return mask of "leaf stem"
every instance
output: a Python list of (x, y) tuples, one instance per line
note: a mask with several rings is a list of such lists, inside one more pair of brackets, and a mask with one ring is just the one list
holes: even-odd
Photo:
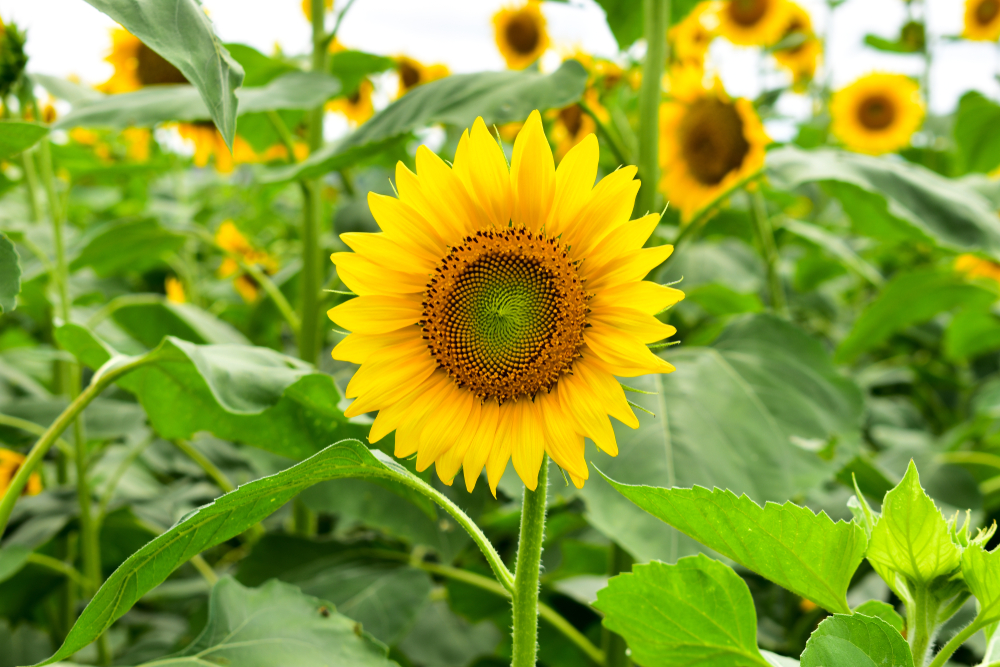
[(639, 100), (639, 139), (638, 172), (641, 183), (634, 212), (641, 215), (657, 209), (655, 203), (659, 177), (659, 111), (661, 100), (663, 71), (667, 56), (666, 34), (670, 16), (670, 0), (643, 0), (644, 30), (647, 48), (642, 68), (642, 78)]
[(629, 152), (607, 125), (601, 120), (593, 109), (582, 99), (577, 103), (582, 111), (591, 117), (600, 133), (605, 139), (621, 165), (632, 164)]
[[(973, 622), (951, 638), (935, 657), (928, 667), (944, 667), (948, 660), (961, 645), (989, 623), (977, 617)], [(914, 651), (914, 665), (924, 665), (923, 654), (920, 662), (916, 662), (917, 655)]]
[(236, 487), (228, 478), (214, 463), (198, 450), (188, 441), (181, 439), (170, 440), (174, 445), (195, 462), (216, 484), (225, 494), (234, 491)]
[(512, 592), (513, 614), (513, 654), (512, 667), (535, 667), (537, 650), (538, 607), (540, 562), (543, 545), (546, 507), (548, 457), (543, 457), (535, 491), (525, 488), (523, 497), (514, 588)]
[[(0, 425), (19, 429), (37, 436), (42, 436), (45, 432), (45, 428), (33, 422), (8, 415), (0, 414)], [(63, 454), (70, 458), (74, 457), (74, 451), (70, 444), (61, 438), (57, 438), (55, 444)]]
[(912, 603), (907, 605), (907, 626), (910, 649), (915, 667), (921, 667), (926, 664), (926, 657), (937, 628), (936, 620), (937, 614), (936, 604), (926, 585), (918, 585), (914, 587)]
[(84, 577), (77, 569), (65, 562), (56, 558), (43, 554), (33, 552), (28, 556), (27, 561), (34, 564), (42, 566), (59, 573), (69, 578), (82, 588), (86, 588), (88, 584)]
[(771, 308), (777, 314), (782, 317), (788, 317), (786, 300), (778, 266), (778, 254), (771, 223), (763, 196), (759, 191), (751, 193), (752, 205), (752, 216), (761, 251), (765, 264), (768, 282)]

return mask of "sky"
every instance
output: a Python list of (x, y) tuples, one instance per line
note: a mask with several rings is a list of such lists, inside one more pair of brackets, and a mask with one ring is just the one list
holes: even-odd
[[(388, 55), (407, 54), (422, 61), (445, 63), (454, 73), (502, 69), (504, 63), (493, 41), (491, 17), (500, 7), (511, 4), (511, 0), (356, 0), (340, 28), (340, 40), (350, 47)], [(100, 83), (110, 76), (112, 67), (102, 60), (110, 45), (109, 31), (115, 23), (82, 0), (0, 0), (0, 19), (13, 20), (28, 31), (29, 70), (59, 76), (77, 75), (87, 83)], [(816, 31), (827, 37), (834, 87), (841, 87), (869, 71), (883, 71), (919, 75), (925, 70), (921, 56), (880, 53), (862, 44), (867, 32), (893, 39), (906, 19), (907, 5), (903, 0), (848, 0), (831, 13), (824, 0), (798, 0), (811, 13)], [(961, 31), (964, 0), (924, 0), (934, 58), (930, 73), (931, 111), (940, 115), (952, 111), (962, 93), (974, 89), (1000, 100), (1000, 45), (951, 39)], [(300, 10), (300, 0), (202, 0), (223, 42), (242, 42), (270, 54), (278, 45), (286, 53), (302, 53), (309, 43), (309, 26)], [(571, 0), (566, 3), (547, 2), (543, 5), (554, 47), (542, 60), (543, 68), (554, 69), (562, 53), (578, 47), (593, 54), (614, 58), (618, 49), (595, 0)], [(716, 39), (710, 56), (730, 94), (754, 98), (774, 76), (762, 78), (761, 72), (768, 70), (756, 49), (738, 48)], [(793, 118), (809, 113), (806, 99), (786, 94), (777, 109)], [(778, 121), (771, 135), (786, 133)]]

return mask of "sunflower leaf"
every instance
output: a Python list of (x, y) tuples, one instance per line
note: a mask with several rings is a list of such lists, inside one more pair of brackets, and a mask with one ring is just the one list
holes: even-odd
[(235, 135), (238, 102), (235, 92), (243, 82), (244, 72), (215, 35), (211, 22), (197, 0), (85, 0), (91, 5), (112, 18), (154, 51), (176, 67), (197, 89), (220, 133), (231, 149)]
[(5, 235), (0, 232), (0, 314), (13, 311), (16, 306), (16, 298), (21, 289), (21, 278), (22, 272), (20, 264), (20, 258), (12, 241)]
[(908, 644), (896, 629), (884, 620), (857, 613), (849, 616), (837, 614), (824, 620), (812, 634), (802, 655), (800, 663), (802, 667), (913, 667), (913, 659)]
[(31, 147), (47, 134), (48, 130), (45, 126), (34, 123), (4, 120), (0, 122), (0, 160), (8, 159)]

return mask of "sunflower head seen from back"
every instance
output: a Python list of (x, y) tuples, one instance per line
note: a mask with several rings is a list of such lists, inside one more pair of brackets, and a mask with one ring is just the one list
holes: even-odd
[(493, 493), (510, 459), (527, 488), (534, 489), (546, 453), (580, 486), (588, 479), (584, 437), (612, 456), (618, 451), (609, 415), (634, 428), (639, 425), (616, 378), (673, 371), (673, 367), (646, 347), (676, 332), (654, 316), (683, 298), (683, 292), (642, 279), (671, 254), (672, 246), (643, 247), (660, 220), (656, 214), (629, 221), (639, 184), (634, 167), (622, 167), (594, 185), (598, 166), (598, 142), (592, 134), (569, 151), (556, 170), (538, 111), (532, 113), (516, 138), (509, 168), (502, 149), (480, 118), (460, 139), (452, 167), (423, 145), (416, 153), (416, 174), (399, 162), (396, 172), (398, 198), (369, 193), (369, 205), (382, 233), (344, 233), (341, 238), (355, 251), (332, 255), (340, 279), (358, 296), (329, 310), (332, 321), (351, 332), (333, 351), (334, 358), (362, 365), (348, 385), (349, 417), (378, 410), (368, 438), (374, 443), (395, 430), (395, 456), (415, 456), (419, 471), (435, 463), (438, 476), (449, 485), (461, 469), (470, 492), (484, 467)]
[(830, 130), (852, 151), (876, 155), (896, 151), (909, 145), (912, 136), (919, 128), (923, 120), (924, 112), (918, 84), (904, 74), (874, 73), (863, 77), (835, 93), (831, 101), (830, 108), (832, 121)]

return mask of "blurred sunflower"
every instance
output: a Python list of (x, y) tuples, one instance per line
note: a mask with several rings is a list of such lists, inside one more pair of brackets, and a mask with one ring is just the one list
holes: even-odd
[(788, 24), (788, 0), (726, 0), (719, 13), (719, 33), (734, 44), (769, 46), (777, 42), (781, 37)]
[(396, 57), (396, 66), (398, 77), (398, 88), (397, 97), (400, 97), (419, 85), (443, 78), (450, 74), (448, 67), (442, 64), (426, 65), (406, 56)]
[[(593, 118), (585, 112), (580, 104), (574, 104), (552, 112), (553, 123), (550, 135), (555, 147), (555, 156), (557, 161), (561, 161), (568, 151), (578, 144), (595, 131), (597, 126)], [(607, 112), (600, 104), (596, 89), (588, 88), (584, 94), (584, 101), (591, 110), (601, 118), (602, 122), (609, 120)]]
[(340, 113), (345, 116), (352, 126), (360, 125), (369, 119), (374, 114), (374, 109), (372, 101), (373, 85), (368, 79), (363, 79), (356, 91), (350, 95), (332, 100), (326, 104), (326, 110)]
[(182, 304), (186, 302), (186, 295), (183, 285), (176, 277), (168, 276), (165, 281), (164, 287), (167, 301), (171, 303)]
[(1000, 36), (1000, 0), (966, 0), (964, 27), (962, 35), (965, 39), (980, 41), (996, 41)]
[[(278, 261), (266, 251), (256, 249), (238, 229), (232, 221), (228, 220), (222, 223), (216, 233), (215, 240), (217, 245), (226, 252), (239, 256), (247, 264), (251, 264), (260, 268), (262, 272), (268, 275), (272, 275), (278, 271)], [(259, 292), (259, 285), (252, 277), (242, 272), (239, 262), (232, 257), (227, 256), (221, 264), (218, 270), (218, 278), (225, 278), (236, 276), (233, 281), (234, 288), (246, 302), (250, 303), (256, 300)]]
[(704, 60), (710, 45), (717, 33), (719, 25), (719, 16), (724, 4), (718, 0), (708, 0), (698, 4), (687, 16), (668, 31), (668, 36), (673, 46), (672, 54), (678, 62), (688, 65), (703, 66)]
[(524, 4), (515, 8), (503, 8), (493, 16), (493, 20), (496, 43), (507, 64), (508, 68), (518, 70), (526, 68), (537, 60), (549, 46), (549, 39), (546, 20), (541, 11), (539, 0), (529, 0)]
[[(23, 464), (26, 457), (19, 453), (8, 449), (0, 448), (0, 497), (3, 497), (16, 474)], [(41, 477), (37, 472), (30, 475), (22, 495), (36, 495), (40, 493), (42, 489)]]
[(822, 52), (822, 45), (813, 30), (811, 18), (808, 12), (797, 4), (789, 2), (789, 12), (790, 18), (782, 39), (799, 34), (802, 39), (801, 43), (791, 48), (776, 50), (773, 54), (777, 62), (791, 73), (793, 78), (793, 91), (802, 93), (813, 78)]
[(98, 88), (106, 93), (113, 94), (131, 92), (150, 85), (174, 84), (187, 84), (187, 80), (177, 68), (136, 37), (123, 28), (112, 30), (112, 48), (110, 54), (104, 59), (115, 68), (112, 77)]
[(671, 336), (676, 331), (653, 316), (683, 298), (683, 292), (641, 279), (671, 254), (672, 246), (642, 247), (659, 222), (658, 214), (628, 221), (638, 188), (635, 167), (623, 167), (594, 185), (599, 157), (597, 137), (588, 136), (555, 168), (539, 113), (533, 111), (515, 141), (510, 166), (481, 118), (460, 139), (452, 167), (423, 145), (416, 152), (416, 174), (397, 163), (398, 198), (369, 193), (369, 207), (384, 233), (346, 233), (341, 238), (356, 251), (333, 254), (339, 277), (359, 296), (330, 309), (328, 316), (351, 332), (333, 351), (334, 358), (360, 364), (345, 393), (356, 399), (345, 412), (351, 417), (378, 409), (368, 440), (376, 442), (395, 430), (395, 456), (415, 456), (418, 471), (435, 463), (438, 476), (449, 485), (462, 467), (467, 487), (471, 492), (484, 466), (493, 494), (510, 459), (527, 488), (534, 489), (546, 452), (580, 487), (589, 474), (583, 451), (586, 436), (611, 455), (618, 453), (609, 415), (634, 428), (639, 425), (615, 377), (670, 372), (674, 368), (645, 345)]
[(1000, 264), (988, 260), (982, 259), (972, 254), (962, 254), (956, 258), (954, 265), (956, 271), (963, 274), (970, 278), (983, 278), (988, 279), (1000, 284)]
[[(303, 13), (306, 19), (311, 22), (312, 20), (312, 0), (302, 0), (301, 7)], [(332, 11), (334, 2), (332, 0), (324, 0), (324, 6), (327, 11)]]
[(924, 110), (919, 93), (919, 86), (908, 77), (898, 74), (875, 73), (863, 77), (835, 93), (831, 101), (830, 110), (832, 119), (831, 130), (850, 150), (875, 155), (895, 151), (908, 145), (912, 135), (921, 126)]
[(671, 204), (678, 207), (686, 221), (737, 183), (763, 168), (766, 147), (770, 140), (750, 101), (742, 98), (733, 100), (726, 93), (718, 77), (708, 89), (703, 85), (701, 69), (697, 68), (678, 68), (671, 73), (671, 100), (661, 105), (660, 122), (660, 156), (663, 175), (659, 185)]

